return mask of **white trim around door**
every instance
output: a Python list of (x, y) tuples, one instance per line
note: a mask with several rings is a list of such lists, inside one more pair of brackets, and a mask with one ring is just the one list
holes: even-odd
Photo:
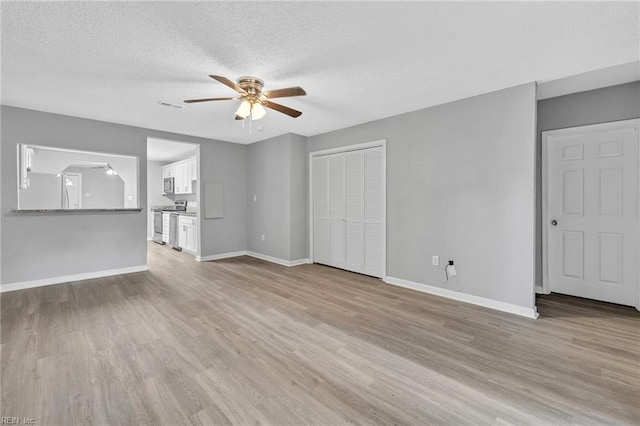
[(373, 141), (334, 148), (325, 150), (313, 151), (309, 153), (309, 212), (309, 263), (314, 263), (314, 219), (313, 206), (314, 195), (313, 191), (314, 183), (313, 179), (314, 173), (313, 166), (315, 157), (327, 155), (361, 150), (378, 147), (382, 147), (382, 175), (383, 185), (382, 204), (384, 207), (382, 210), (383, 219), (382, 220), (382, 249), (383, 265), (382, 280), (386, 280), (386, 272), (387, 246), (386, 241), (387, 221), (386, 193), (387, 189), (386, 168), (386, 139), (382, 139)]
[[(574, 134), (587, 133), (628, 128), (635, 128), (637, 159), (637, 170), (640, 170), (640, 119), (631, 119), (590, 125), (567, 128), (542, 132), (542, 253), (542, 284), (541, 293), (548, 294), (551, 292), (549, 270), (549, 254), (550, 226), (549, 201), (548, 197), (549, 191), (549, 180), (548, 176), (549, 172), (549, 160), (550, 150), (549, 145), (553, 137)], [(640, 172), (636, 175), (639, 190), (636, 194), (635, 207), (635, 219), (638, 224), (637, 229), (640, 229)], [(637, 310), (640, 310), (640, 266), (636, 267), (636, 287), (635, 306)], [(636, 260), (638, 266), (640, 264), (640, 231), (638, 231), (635, 238), (637, 259)]]

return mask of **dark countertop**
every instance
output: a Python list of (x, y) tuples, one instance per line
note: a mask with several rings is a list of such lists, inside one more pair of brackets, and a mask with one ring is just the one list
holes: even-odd
[(197, 216), (197, 212), (182, 211), (171, 210), (161, 209), (155, 209), (151, 211), (158, 211), (163, 213), (172, 214), (176, 214), (184, 216), (196, 217)]

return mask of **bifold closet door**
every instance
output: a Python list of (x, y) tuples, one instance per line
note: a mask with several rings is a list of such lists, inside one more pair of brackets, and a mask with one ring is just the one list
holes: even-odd
[(313, 162), (313, 242), (313, 254), (315, 262), (323, 264), (330, 264), (330, 237), (329, 214), (329, 163), (327, 155), (319, 157), (314, 157)]
[(364, 238), (363, 242), (364, 252), (364, 264), (363, 273), (381, 278), (384, 273), (384, 252), (386, 244), (384, 238), (385, 216), (385, 207), (384, 194), (385, 188), (383, 147), (376, 147), (363, 150), (363, 189), (364, 197), (363, 220)]
[(343, 153), (330, 155), (328, 159), (329, 163), (329, 211), (330, 231), (329, 235), (330, 245), (330, 260), (329, 264), (336, 267), (346, 269), (345, 234), (346, 230), (345, 209), (345, 158)]
[(346, 263), (345, 268), (352, 271), (362, 273), (364, 264), (364, 240), (363, 217), (364, 198), (363, 183), (363, 150), (348, 152), (344, 154), (345, 162), (345, 241)]
[(383, 147), (365, 149), (314, 157), (313, 162), (313, 238), (314, 262), (382, 278), (384, 271), (384, 180)]

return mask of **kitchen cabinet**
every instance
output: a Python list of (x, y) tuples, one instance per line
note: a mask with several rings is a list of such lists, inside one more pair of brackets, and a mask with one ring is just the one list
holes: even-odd
[(197, 165), (196, 158), (195, 157), (166, 165), (162, 167), (162, 179), (169, 177), (174, 177), (174, 194), (190, 194), (194, 193), (196, 188), (193, 184), (193, 180), (197, 180)]
[(196, 217), (191, 216), (187, 215), (180, 215), (179, 220), (179, 244), (183, 251), (188, 252), (192, 254), (196, 254), (197, 248), (197, 221)]

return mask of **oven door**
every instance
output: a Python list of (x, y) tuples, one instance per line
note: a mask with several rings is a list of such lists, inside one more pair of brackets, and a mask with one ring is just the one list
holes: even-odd
[(162, 241), (163, 225), (162, 213), (161, 211), (157, 211), (155, 212), (154, 213), (154, 221), (153, 219), (154, 230), (153, 241), (160, 244), (164, 244), (163, 239)]

